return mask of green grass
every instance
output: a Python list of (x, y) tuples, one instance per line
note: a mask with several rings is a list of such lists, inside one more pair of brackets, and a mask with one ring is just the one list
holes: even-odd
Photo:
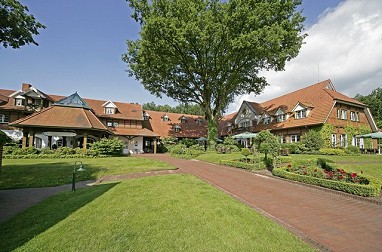
[(0, 224), (0, 242), (1, 246), (0, 251), (10, 251), (22, 245), (37, 235), (43, 233), (50, 228), (66, 218), (74, 212), (112, 188), (116, 184), (106, 184), (83, 189), (78, 189), (75, 193), (71, 192), (65, 192), (49, 198), (46, 200), (36, 205), (17, 215), (11, 219), (5, 222)]
[[(313, 251), (313, 249), (285, 229), (229, 196), (191, 175), (169, 175), (128, 180), (114, 186), (81, 208), (67, 211), (72, 213), (65, 218), (49, 228), (36, 232), (28, 236), (33, 238), (24, 244), (25, 238), (20, 242), (17, 237), (19, 233), (27, 233), (17, 226), (16, 220), (21, 224), (33, 215), (35, 225), (42, 225), (46, 218), (52, 218), (52, 215), (44, 216), (38, 212), (41, 208), (29, 209), (36, 215), (25, 214), (12, 219), (0, 226), (0, 233), (14, 234), (0, 237), (0, 242), (5, 250), (11, 249), (16, 247), (4, 247), (3, 244), (15, 244), (19, 247), (15, 251)], [(67, 193), (50, 199), (50, 205), (57, 204), (64, 208), (69, 207), (61, 200), (56, 200), (56, 197), (65, 197), (71, 193)], [(81, 198), (85, 198), (92, 188), (77, 190), (83, 195), (77, 199), (77, 204), (82, 206)], [(9, 227), (6, 231), (3, 226)]]
[[(209, 151), (195, 158), (196, 159), (202, 161), (219, 164), (219, 161), (222, 160), (231, 160), (243, 158), (245, 157), (239, 152), (236, 152), (224, 154), (218, 153), (214, 151)], [(249, 156), (250, 158), (252, 157), (250, 156)]]
[[(77, 159), (3, 159), (3, 170), (0, 174), (0, 189), (35, 187), (56, 186), (71, 183), (74, 164)], [(109, 175), (145, 172), (153, 170), (175, 169), (175, 167), (167, 163), (142, 157), (112, 157), (110, 158), (78, 159), (83, 162), (85, 171), (76, 173), (76, 181), (94, 180)]]

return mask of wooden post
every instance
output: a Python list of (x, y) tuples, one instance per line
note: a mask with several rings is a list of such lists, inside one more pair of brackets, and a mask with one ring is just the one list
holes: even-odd
[(83, 149), (85, 149), (86, 151), (87, 147), (87, 133), (84, 133), (83, 140)]
[(28, 132), (24, 132), (23, 130), (22, 144), (22, 148), (26, 148), (27, 146), (27, 144)]
[(48, 148), (51, 149), (52, 141), (52, 136), (48, 136)]
[(30, 132), (29, 137), (29, 143), (28, 147), (33, 147), (34, 145), (34, 141), (35, 133), (34, 132)]
[(0, 174), (2, 170), (2, 162), (3, 148), (3, 144), (0, 144)]
[(154, 139), (154, 154), (158, 153), (157, 152), (157, 141), (158, 140)]

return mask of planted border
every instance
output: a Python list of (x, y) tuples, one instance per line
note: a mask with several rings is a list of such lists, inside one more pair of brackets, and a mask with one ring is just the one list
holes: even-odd
[(364, 178), (368, 180), (369, 184), (365, 185), (361, 184), (349, 183), (338, 181), (319, 178), (303, 175), (298, 174), (286, 171), (287, 167), (283, 167), (281, 168), (273, 169), (272, 173), (276, 176), (296, 181), (304, 183), (323, 187), (336, 190), (341, 191), (352, 194), (367, 197), (375, 197), (380, 195), (382, 183), (378, 179), (370, 177), (362, 176)]
[(220, 160), (219, 163), (221, 165), (225, 165), (233, 167), (238, 168), (249, 170), (262, 170), (266, 168), (264, 163), (263, 162), (259, 163), (247, 163), (235, 160)]

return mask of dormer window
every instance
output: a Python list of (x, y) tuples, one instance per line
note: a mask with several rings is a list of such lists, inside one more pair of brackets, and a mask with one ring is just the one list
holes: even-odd
[(270, 124), (272, 120), (271, 121), (271, 117), (265, 117), (263, 121), (264, 126), (265, 125)]
[(181, 127), (179, 125), (175, 125), (177, 126), (174, 126), (174, 131), (176, 132), (180, 132), (181, 131)]
[(163, 122), (168, 122), (169, 120), (169, 118), (167, 114), (163, 116), (162, 119)]
[(183, 115), (180, 119), (180, 121), (182, 124), (186, 123), (186, 117), (184, 116)]
[(282, 122), (286, 120), (286, 114), (279, 114), (277, 117), (277, 122)]
[(149, 121), (150, 115), (146, 112), (144, 112), (143, 117), (143, 119), (147, 121), (148, 119)]
[(115, 114), (115, 108), (105, 108), (105, 113), (108, 114)]
[(310, 110), (314, 108), (315, 107), (311, 104), (304, 104), (300, 102), (299, 101), (292, 111), (293, 112), (295, 113), (295, 119), (302, 119), (307, 117), (310, 112)]
[(198, 118), (196, 121), (197, 124), (200, 125), (203, 123), (203, 119), (202, 118)]
[(105, 114), (115, 114), (117, 110), (117, 106), (111, 101), (110, 100), (106, 102), (102, 105), (104, 108)]
[(301, 110), (295, 111), (296, 119), (299, 119), (306, 118), (307, 114), (307, 109), (303, 109)]
[(230, 131), (232, 130), (232, 125), (233, 124), (229, 123), (227, 125), (227, 130)]
[(23, 98), (15, 98), (15, 106), (24, 106), (25, 104), (25, 98), (21, 97)]

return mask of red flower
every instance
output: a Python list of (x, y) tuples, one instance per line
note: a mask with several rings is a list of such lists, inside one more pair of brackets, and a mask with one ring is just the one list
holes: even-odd
[(304, 175), (308, 174), (307, 173), (307, 171), (303, 171)]
[(357, 183), (360, 181), (357, 179), (355, 179), (354, 182)]
[(290, 168), (291, 166), (291, 164), (288, 164), (287, 167)]
[(344, 178), (342, 177), (344, 176), (340, 175), (337, 177), (341, 180)]
[(317, 168), (316, 169), (315, 167), (314, 172), (317, 172)]
[(353, 180), (357, 175), (357, 173), (351, 173), (350, 176)]

